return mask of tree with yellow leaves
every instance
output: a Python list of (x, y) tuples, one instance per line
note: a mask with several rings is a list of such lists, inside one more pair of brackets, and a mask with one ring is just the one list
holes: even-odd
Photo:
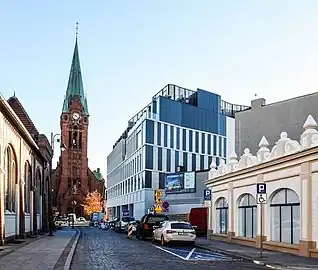
[(84, 210), (87, 216), (90, 216), (92, 213), (97, 212), (101, 212), (102, 210), (102, 198), (100, 194), (96, 191), (90, 193), (88, 193), (85, 198), (84, 203)]

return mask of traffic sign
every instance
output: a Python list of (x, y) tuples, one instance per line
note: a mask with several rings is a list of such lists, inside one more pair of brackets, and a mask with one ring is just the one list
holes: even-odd
[(266, 194), (266, 184), (264, 183), (257, 183), (257, 194)]
[(210, 189), (205, 189), (204, 192), (204, 200), (207, 201), (211, 200), (212, 198), (212, 193)]
[(157, 204), (155, 207), (155, 213), (162, 213), (163, 211), (163, 210), (160, 204)]
[(267, 194), (258, 193), (257, 196), (257, 204), (266, 204), (267, 202)]

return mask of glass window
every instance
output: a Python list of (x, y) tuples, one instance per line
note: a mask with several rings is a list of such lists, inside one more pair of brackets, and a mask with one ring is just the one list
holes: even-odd
[(170, 148), (174, 148), (174, 126), (170, 126)]
[(193, 150), (193, 131), (191, 130), (189, 130), (189, 151), (192, 152)]
[(145, 154), (146, 158), (146, 169), (153, 169), (153, 146), (147, 145), (146, 146), (146, 156)]
[(146, 120), (146, 143), (148, 143), (153, 144), (154, 142), (154, 121), (147, 119)]
[(158, 170), (161, 171), (162, 171), (162, 148), (160, 147), (158, 147)]
[(182, 147), (183, 150), (186, 151), (186, 143), (187, 145), (186, 138), (186, 131), (184, 128), (182, 131), (182, 139), (183, 137), (182, 142), (183, 146)]
[(6, 177), (5, 186), (5, 198), (6, 210), (7, 210), (11, 212), (15, 212), (15, 194), (16, 174), (16, 166), (12, 149), (8, 146), (6, 149), (5, 157), (6, 167), (5, 165), (6, 171), (5, 179)]
[(217, 148), (217, 136), (215, 135), (213, 135), (213, 155), (216, 156), (217, 154), (217, 150), (216, 152)]
[(150, 171), (145, 171), (145, 186), (143, 187), (148, 188), (152, 188), (152, 172)]
[(271, 240), (274, 241), (287, 243), (294, 244), (298, 244), (300, 239), (300, 204), (298, 195), (294, 191), (290, 189), (280, 189), (272, 198), (270, 207), (271, 209)]
[(227, 200), (223, 197), (216, 202), (216, 225), (217, 234), (218, 233), (223, 234), (227, 234), (228, 224), (228, 205)]
[(169, 149), (167, 149), (166, 158), (167, 156), (166, 162), (166, 166), (167, 172), (171, 172), (171, 150)]
[(157, 145), (159, 145), (160, 147), (161, 143), (161, 123), (159, 122), (157, 122)]
[(208, 150), (207, 148), (208, 154), (209, 155), (211, 155), (211, 149), (212, 151), (211, 147), (212, 149), (211, 144), (211, 136), (209, 133), (207, 139), (207, 143), (208, 145), (207, 146)]
[(179, 149), (180, 149), (180, 128), (176, 127), (176, 148)]
[(205, 166), (204, 162), (205, 156), (204, 155), (200, 155), (200, 170), (204, 170), (205, 169), (204, 166)]
[(201, 137), (202, 141), (201, 146), (201, 151), (204, 155), (205, 151), (205, 133), (201, 133)]
[(198, 153), (199, 153), (199, 132), (195, 132), (195, 152)]
[(177, 167), (177, 166), (181, 165), (179, 163), (179, 151), (175, 151), (175, 168), (176, 166), (175, 171)]
[(192, 154), (192, 171), (196, 171), (196, 154)]
[(41, 197), (40, 197), (42, 193), (41, 190), (42, 186), (41, 185), (41, 175), (39, 171), (38, 170), (37, 176), (36, 183), (37, 203), (37, 214), (40, 214), (41, 212), (41, 207), (42, 203), (41, 201)]
[(167, 147), (168, 145), (168, 128), (167, 124), (164, 124), (164, 146)]
[(159, 189), (165, 189), (165, 173), (159, 172)]
[(189, 223), (185, 223), (180, 222), (176, 223), (171, 223), (171, 229), (185, 229), (192, 230), (193, 228)]
[(25, 180), (24, 189), (24, 205), (25, 211), (26, 213), (30, 213), (30, 185), (32, 180), (31, 179), (31, 170), (30, 166), (27, 161), (25, 164), (24, 178)]
[(248, 194), (246, 194), (240, 199), (238, 209), (238, 216), (239, 236), (241, 236), (254, 238), (256, 237), (257, 229), (257, 207), (255, 199), (252, 195)]
[(187, 152), (184, 152), (183, 155), (183, 166), (186, 172), (187, 171), (188, 171), (187, 167), (188, 169), (188, 157)]

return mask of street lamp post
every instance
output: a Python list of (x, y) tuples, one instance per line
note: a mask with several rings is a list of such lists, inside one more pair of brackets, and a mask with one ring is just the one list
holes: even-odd
[(74, 185), (73, 188), (72, 197), (73, 213), (72, 225), (72, 229), (74, 229), (75, 217), (75, 208), (76, 202), (74, 196), (75, 198), (76, 190), (76, 185)]
[[(48, 184), (48, 191), (49, 189), (48, 198), (48, 203), (49, 221), (49, 236), (53, 236), (53, 214), (52, 195), (52, 174), (53, 172), (52, 167), (52, 163), (51, 161), (50, 168), (50, 180)], [(54, 144), (56, 139), (56, 142), (60, 142), (60, 147), (61, 151), (63, 151), (65, 150), (65, 146), (59, 141), (61, 140), (55, 137), (60, 136), (60, 134), (55, 134), (51, 133), (51, 142), (52, 152), (52, 156), (54, 156)]]

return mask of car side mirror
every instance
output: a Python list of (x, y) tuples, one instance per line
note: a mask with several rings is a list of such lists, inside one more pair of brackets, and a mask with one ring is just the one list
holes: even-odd
[(158, 226), (153, 226), (153, 229), (158, 229), (160, 227)]
[(191, 226), (195, 229), (197, 229), (197, 226)]

